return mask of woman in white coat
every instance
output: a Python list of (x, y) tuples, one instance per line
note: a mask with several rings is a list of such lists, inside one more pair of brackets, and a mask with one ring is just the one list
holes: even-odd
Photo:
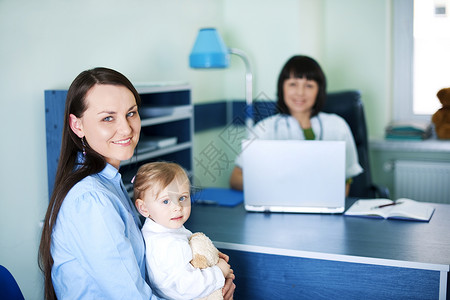
[[(286, 62), (279, 75), (277, 87), (277, 107), (278, 113), (263, 120), (256, 124), (252, 130), (253, 137), (258, 139), (275, 140), (293, 139), (302, 140), (341, 140), (346, 142), (346, 195), (348, 195), (352, 178), (364, 171), (359, 164), (355, 143), (350, 128), (343, 118), (335, 114), (321, 112), (326, 100), (326, 78), (319, 64), (313, 59), (307, 56), (293, 56)], [(230, 179), (231, 189), (243, 190), (242, 167), (242, 157), (238, 155)]]

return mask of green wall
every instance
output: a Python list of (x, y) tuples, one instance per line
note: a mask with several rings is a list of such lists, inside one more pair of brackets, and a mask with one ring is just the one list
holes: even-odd
[(335, 1), (329, 0), (325, 10), (325, 55), (324, 62), (329, 82), (329, 91), (348, 89), (359, 89), (362, 93), (362, 100), (365, 106), (369, 137), (384, 137), (384, 129), (391, 118), (391, 80), (391, 50), (392, 46), (391, 37), (391, 1), (363, 1), (353, 0)]

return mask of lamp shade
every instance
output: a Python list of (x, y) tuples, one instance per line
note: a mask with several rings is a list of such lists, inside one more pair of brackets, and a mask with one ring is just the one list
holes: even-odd
[(202, 28), (199, 32), (189, 58), (190, 68), (225, 68), (229, 66), (230, 58), (230, 54), (221, 37), (215, 28)]

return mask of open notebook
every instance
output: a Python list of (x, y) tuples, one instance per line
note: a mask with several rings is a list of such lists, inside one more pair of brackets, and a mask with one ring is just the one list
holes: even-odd
[(324, 213), (343, 213), (345, 206), (345, 141), (311, 141), (289, 140), (247, 140), (242, 142), (243, 168), (244, 202), (246, 210), (258, 212)]

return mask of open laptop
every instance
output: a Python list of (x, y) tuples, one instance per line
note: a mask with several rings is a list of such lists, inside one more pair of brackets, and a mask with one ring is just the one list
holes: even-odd
[(320, 213), (342, 213), (345, 208), (345, 141), (315, 141), (293, 140), (246, 140), (242, 142), (244, 198), (245, 209), (249, 211), (260, 212)]

